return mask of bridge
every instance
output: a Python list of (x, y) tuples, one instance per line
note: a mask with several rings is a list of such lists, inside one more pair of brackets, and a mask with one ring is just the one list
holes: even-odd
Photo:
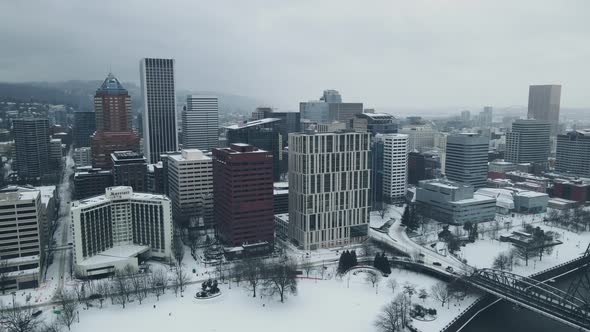
[(590, 307), (588, 302), (567, 292), (554, 287), (545, 282), (536, 280), (518, 275), (505, 271), (501, 271), (490, 269), (481, 269), (476, 271), (470, 276), (464, 279), (468, 283), (486, 292), (551, 318), (578, 329), (581, 328), (590, 332)]
[[(409, 239), (405, 231), (397, 221), (388, 224), (382, 229), (371, 228), (370, 236), (403, 252), (410, 254), (409, 249), (413, 252), (419, 252), (424, 261), (400, 260), (393, 260), (392, 264), (402, 264), (415, 267), (421, 265), (423, 271), (429, 271), (444, 277), (450, 277), (458, 279), (487, 293), (529, 309), (580, 330), (590, 331), (590, 244), (582, 256), (552, 269), (563, 274), (578, 270), (579, 276), (571, 283), (566, 291), (551, 286), (543, 273), (527, 277), (521, 276), (510, 272), (491, 269), (475, 269), (452, 258), (443, 256), (436, 252), (428, 250)], [(455, 273), (442, 269), (440, 265), (454, 268)]]

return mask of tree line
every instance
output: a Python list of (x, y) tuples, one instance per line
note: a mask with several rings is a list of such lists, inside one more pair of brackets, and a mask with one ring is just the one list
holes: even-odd
[(298, 272), (296, 263), (290, 259), (283, 257), (279, 261), (273, 262), (267, 262), (260, 258), (256, 258), (248, 260), (243, 260), (232, 266), (230, 278), (239, 286), (241, 285), (251, 291), (254, 298), (261, 293), (268, 296), (278, 296), (282, 303), (289, 294), (296, 295), (297, 291), (298, 281), (297, 276)]

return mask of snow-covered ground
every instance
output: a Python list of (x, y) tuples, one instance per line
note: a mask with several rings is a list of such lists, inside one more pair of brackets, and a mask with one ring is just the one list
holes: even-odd
[[(553, 231), (559, 234), (559, 240), (564, 243), (554, 247), (551, 254), (544, 254), (540, 261), (538, 256), (529, 257), (529, 262), (527, 267), (523, 261), (518, 265), (514, 267), (513, 272), (522, 275), (529, 275), (554, 266), (578, 257), (584, 253), (590, 241), (590, 232), (576, 233), (563, 229), (542, 224), (542, 218), (538, 215), (534, 216), (530, 215), (521, 215), (510, 219), (504, 219), (512, 225), (502, 224), (502, 228), (497, 235), (493, 232), (489, 231), (479, 237), (480, 239), (461, 248), (459, 256), (466, 259), (468, 264), (477, 268), (487, 268), (492, 267), (494, 259), (499, 253), (506, 253), (513, 248), (512, 244), (505, 242), (500, 242), (497, 238), (503, 234), (509, 234), (513, 231), (521, 230), (523, 223), (541, 227), (544, 231)], [(492, 226), (493, 225), (487, 225), (488, 230)]]
[[(252, 298), (250, 292), (233, 284), (230, 290), (226, 284), (222, 286), (222, 296), (209, 300), (197, 300), (192, 297), (200, 287), (196, 285), (190, 285), (182, 298), (176, 298), (170, 289), (158, 302), (152, 295), (143, 304), (131, 303), (123, 310), (120, 305), (113, 305), (107, 300), (103, 309), (93, 308), (87, 311), (80, 308), (80, 323), (75, 323), (72, 327), (73, 332), (138, 331), (149, 332), (194, 330), (203, 331), (255, 331), (259, 332), (290, 331), (326, 331), (353, 332), (374, 330), (373, 323), (383, 306), (395, 297), (384, 278), (376, 289), (365, 281), (363, 272), (349, 278), (316, 281), (310, 280), (300, 280), (298, 294), (287, 298), (285, 303), (280, 303), (277, 298)], [(438, 331), (463, 309), (475, 300), (473, 296), (467, 298), (459, 307), (455, 302), (451, 302), (450, 309), (433, 299), (428, 298), (423, 305), (435, 308), (440, 316), (433, 322), (414, 322), (414, 325), (423, 331)], [(434, 278), (403, 270), (394, 270), (389, 278), (395, 278), (399, 285), (396, 294), (400, 292), (403, 284), (409, 282), (416, 285), (417, 289), (424, 288), (429, 291), (438, 280)], [(46, 311), (43, 315), (46, 320), (52, 319), (53, 314)], [(422, 304), (415, 294), (412, 302)]]

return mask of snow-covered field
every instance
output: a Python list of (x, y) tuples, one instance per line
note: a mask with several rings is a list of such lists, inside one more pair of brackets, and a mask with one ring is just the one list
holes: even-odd
[[(299, 293), (295, 296), (289, 296), (284, 303), (280, 303), (277, 298), (252, 298), (250, 292), (233, 284), (230, 290), (226, 284), (221, 287), (223, 293), (220, 297), (209, 300), (197, 300), (192, 297), (200, 287), (196, 285), (189, 286), (183, 298), (177, 297), (170, 291), (157, 302), (155, 297), (149, 297), (143, 304), (131, 303), (125, 309), (106, 301), (104, 309), (92, 308), (88, 311), (80, 309), (80, 323), (75, 323), (72, 327), (73, 332), (130, 331), (156, 332), (167, 331), (254, 331), (258, 332), (293, 331), (334, 331), (345, 332), (374, 331), (373, 323), (383, 305), (392, 300), (394, 296), (390, 288), (386, 286), (387, 279), (382, 279), (377, 289), (365, 281), (363, 274), (359, 274), (348, 278), (315, 281), (311, 280), (301, 280), (299, 284)], [(436, 308), (439, 312), (439, 318), (432, 322), (415, 322), (414, 325), (423, 331), (437, 331), (476, 298), (470, 296), (459, 307), (453, 301), (448, 309), (429, 297), (423, 305)], [(430, 277), (403, 270), (394, 270), (390, 277), (395, 279), (399, 284), (396, 294), (400, 292), (404, 282), (415, 284), (417, 289), (423, 288), (428, 289), (439, 280)], [(52, 313), (47, 312), (43, 315), (46, 320), (51, 319)], [(414, 294), (413, 303), (423, 303)]]

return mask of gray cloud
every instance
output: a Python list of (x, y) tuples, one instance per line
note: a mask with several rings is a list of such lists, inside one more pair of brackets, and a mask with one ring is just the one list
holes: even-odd
[(91, 1), (67, 0), (5, 0), (0, 3), (0, 81), (102, 79), (110, 68), (124, 81), (139, 81), (139, 58), (148, 56), (176, 58), (177, 62), (177, 80), (180, 87), (198, 90), (220, 91), (252, 96), (284, 109), (297, 109), (298, 102), (317, 98), (325, 88), (339, 89), (346, 101), (363, 101), (368, 106), (409, 106), (418, 107), (496, 104), (501, 105), (526, 104), (528, 84), (563, 83), (562, 104), (568, 106), (587, 106), (587, 99), (590, 21), (588, 17), (590, 5), (587, 1), (501, 0), (381, 0), (369, 1), (253, 0), (179, 1), (113, 0)]

